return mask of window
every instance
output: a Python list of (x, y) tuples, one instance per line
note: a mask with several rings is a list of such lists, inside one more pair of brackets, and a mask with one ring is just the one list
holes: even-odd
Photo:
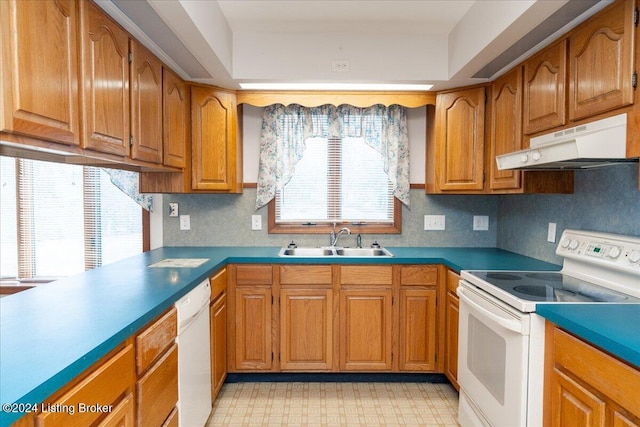
[(99, 168), (0, 157), (0, 191), (1, 209), (0, 216), (1, 248), (0, 279), (35, 279), (44, 281), (75, 274), (139, 253), (143, 252), (143, 221), (142, 208), (112, 184), (107, 173)]

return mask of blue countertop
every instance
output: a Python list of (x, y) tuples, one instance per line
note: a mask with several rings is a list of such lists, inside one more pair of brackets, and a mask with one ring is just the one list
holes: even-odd
[[(0, 299), (0, 403), (40, 403), (164, 311), (203, 280), (228, 263), (347, 264), (443, 264), (457, 271), (465, 269), (516, 270), (558, 270), (559, 266), (494, 248), (389, 248), (395, 256), (383, 259), (343, 258), (283, 258), (277, 256), (279, 247), (164, 247), (93, 270)], [(166, 258), (207, 258), (207, 262), (196, 268), (151, 268), (147, 266)], [(23, 414), (0, 411), (0, 426), (6, 426), (20, 418)], [(614, 340), (615, 335), (602, 331), (602, 335)], [(613, 324), (621, 323), (631, 328), (631, 322), (620, 321)], [(636, 340), (635, 348), (640, 350), (640, 344)]]

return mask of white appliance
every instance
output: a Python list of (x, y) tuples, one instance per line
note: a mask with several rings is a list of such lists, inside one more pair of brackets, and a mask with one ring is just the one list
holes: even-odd
[(175, 303), (177, 309), (178, 325), (178, 334), (177, 338), (178, 350), (178, 378), (179, 394), (178, 409), (179, 427), (195, 427), (204, 426), (210, 414), (212, 401), (211, 396), (210, 328), (209, 317), (209, 303), (211, 292), (209, 280), (207, 279)]
[(562, 271), (462, 271), (457, 292), (460, 298), (458, 377), (460, 392), (458, 420), (462, 427), (474, 426), (511, 427), (542, 427), (543, 405), (544, 353), (544, 319), (535, 313), (537, 303), (575, 304), (612, 303), (640, 303), (640, 238), (627, 236), (571, 230), (565, 230), (555, 252), (564, 258)]
[(499, 170), (512, 169), (552, 170), (573, 169), (585, 169), (606, 166), (628, 162), (637, 162), (638, 158), (626, 158), (627, 113), (625, 113), (585, 124), (532, 138), (530, 142), (530, 148), (497, 156), (496, 161)]

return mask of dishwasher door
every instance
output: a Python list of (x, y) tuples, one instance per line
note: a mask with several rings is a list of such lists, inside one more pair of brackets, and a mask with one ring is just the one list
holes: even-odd
[(211, 392), (210, 330), (209, 317), (210, 286), (207, 279), (184, 297), (176, 302), (178, 313), (178, 335), (177, 339), (178, 349), (178, 379), (179, 393), (178, 410), (179, 426), (188, 427), (195, 427), (204, 426), (210, 414), (212, 405)]

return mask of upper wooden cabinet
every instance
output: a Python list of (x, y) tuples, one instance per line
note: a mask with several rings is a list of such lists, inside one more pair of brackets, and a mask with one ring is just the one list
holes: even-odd
[(187, 133), (189, 126), (189, 103), (187, 86), (185, 82), (167, 68), (163, 68), (163, 156), (165, 165), (182, 168), (186, 166)]
[(71, 0), (48, 1), (44, 2), (8, 0), (0, 2), (0, 18), (2, 55), (0, 84), (2, 96), (0, 103), (0, 130), (75, 146), (80, 144), (78, 81), (78, 59), (77, 36), (78, 16), (77, 3)]
[(236, 100), (234, 93), (215, 88), (195, 86), (191, 88), (192, 120), (192, 189), (227, 192), (241, 192), (241, 174), (242, 168), (241, 151), (237, 135), (238, 129), (238, 116)]
[(122, 156), (128, 156), (130, 151), (130, 107), (129, 74), (129, 35), (91, 2), (83, 0), (80, 4), (81, 23), (82, 71), (83, 127), (84, 131), (83, 146), (89, 149)]
[(567, 43), (566, 39), (547, 48), (535, 55), (524, 63), (523, 126), (525, 134), (531, 134), (564, 125), (566, 121), (566, 93), (565, 89), (567, 53)]
[(596, 15), (577, 28), (571, 35), (569, 41), (569, 116), (570, 120), (576, 120), (632, 104), (634, 95), (632, 82), (634, 70), (634, 42), (635, 34), (634, 15), (635, 5), (633, 0), (617, 1), (608, 9)]
[(133, 159), (155, 163), (163, 163), (163, 88), (162, 63), (148, 50), (135, 41), (131, 39), (131, 65), (130, 69), (131, 83), (131, 155)]
[(522, 67), (517, 67), (492, 83), (492, 96), (491, 135), (489, 171), (489, 185), (491, 190), (509, 189), (520, 188), (521, 172), (516, 170), (498, 170), (495, 158), (496, 156), (520, 150), (522, 149)]
[(473, 192), (482, 191), (484, 187), (485, 88), (475, 88), (438, 94), (436, 100), (435, 135), (435, 155), (433, 160), (427, 159), (429, 168), (431, 163), (435, 169), (436, 192), (459, 191), (469, 191)]

